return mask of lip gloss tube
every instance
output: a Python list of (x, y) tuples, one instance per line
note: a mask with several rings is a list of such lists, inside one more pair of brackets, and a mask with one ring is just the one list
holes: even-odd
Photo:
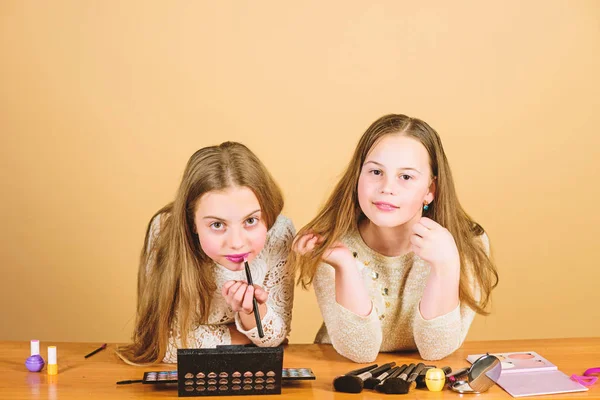
[(57, 351), (56, 346), (48, 346), (48, 360), (47, 369), (48, 375), (55, 375), (58, 373), (57, 358)]

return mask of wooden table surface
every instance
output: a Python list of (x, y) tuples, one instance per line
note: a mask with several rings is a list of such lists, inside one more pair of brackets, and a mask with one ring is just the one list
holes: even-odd
[[(108, 348), (87, 359), (83, 356), (98, 347), (99, 343), (70, 343), (40, 342), (40, 353), (46, 361), (48, 345), (57, 345), (59, 375), (48, 376), (45, 369), (38, 373), (27, 372), (24, 363), (29, 354), (29, 342), (0, 341), (0, 399), (62, 399), (108, 399), (177, 398), (176, 385), (168, 387), (142, 384), (116, 385), (116, 381), (131, 379), (141, 379), (144, 371), (170, 370), (177, 369), (175, 364), (159, 364), (148, 367), (136, 367), (125, 364), (116, 357), (113, 344), (109, 344)], [(449, 366), (455, 369), (468, 366), (466, 356), (471, 354), (525, 351), (535, 351), (553, 363), (567, 375), (576, 374), (581, 375), (587, 368), (600, 367), (600, 338), (587, 338), (468, 342), (446, 359), (432, 363), (438, 366)], [(313, 381), (284, 383), (282, 394), (285, 398), (300, 399), (310, 398), (327, 399), (367, 399), (384, 398), (388, 396), (366, 389), (360, 394), (346, 394), (333, 391), (332, 381), (334, 377), (361, 366), (339, 356), (330, 345), (286, 345), (284, 352), (284, 367), (293, 368), (311, 367), (317, 378)], [(434, 399), (449, 398), (508, 399), (513, 398), (496, 385), (487, 392), (479, 395), (461, 395), (447, 389), (441, 392), (430, 392), (425, 389), (413, 389), (403, 398), (421, 398)], [(417, 353), (381, 353), (376, 362), (381, 363), (393, 361), (399, 364), (421, 361)], [(586, 392), (543, 396), (552, 399), (600, 399), (600, 381)], [(232, 396), (228, 398), (272, 398), (278, 396)]]

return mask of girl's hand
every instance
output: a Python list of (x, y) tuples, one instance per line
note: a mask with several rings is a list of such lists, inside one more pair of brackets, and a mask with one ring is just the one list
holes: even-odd
[(268, 298), (268, 294), (264, 289), (257, 285), (250, 286), (244, 281), (238, 281), (232, 280), (225, 283), (222, 288), (222, 294), (229, 307), (235, 312), (241, 312), (247, 314), (251, 314), (253, 311), (253, 297), (255, 297), (259, 305), (265, 303)]
[[(323, 252), (322, 260), (337, 269), (347, 266), (354, 265), (354, 257), (346, 246), (342, 243), (338, 241)], [(299, 254), (304, 255), (314, 251), (317, 245), (321, 244), (324, 240), (319, 235), (308, 233), (296, 239), (293, 245), (293, 250)]]
[(412, 251), (423, 260), (429, 263), (436, 272), (445, 272), (456, 271), (460, 269), (460, 258), (455, 241), (451, 233), (438, 223), (428, 218), (424, 217), (412, 227), (413, 233), (411, 236)]

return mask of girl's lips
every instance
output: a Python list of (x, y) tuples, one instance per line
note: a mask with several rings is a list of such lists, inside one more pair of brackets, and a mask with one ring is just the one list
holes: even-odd
[(247, 257), (249, 253), (244, 253), (246, 254), (235, 255), (231, 255), (225, 256), (226, 259), (232, 262), (236, 263), (240, 263), (244, 261), (244, 257), (245, 259)]
[(384, 211), (393, 211), (399, 208), (391, 204), (383, 202), (377, 202), (373, 203), (379, 210)]

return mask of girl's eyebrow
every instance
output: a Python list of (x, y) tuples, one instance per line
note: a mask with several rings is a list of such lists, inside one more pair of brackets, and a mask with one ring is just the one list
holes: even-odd
[[(422, 174), (418, 169), (410, 167), (399, 167), (401, 168), (397, 168), (397, 170), (408, 171), (406, 170), (414, 171), (420, 174)], [(378, 162), (371, 160), (369, 160), (363, 164), (363, 166), (368, 164), (371, 163), (376, 165), (382, 168), (384, 168), (386, 167), (382, 164)]]
[[(211, 215), (203, 217), (203, 219), (214, 219), (222, 222), (226, 222), (226, 220), (222, 218), (214, 216), (209, 216)], [(259, 209), (253, 211), (241, 219), (244, 220), (257, 213), (257, 212), (261, 212), (261, 211), (260, 207)]]

